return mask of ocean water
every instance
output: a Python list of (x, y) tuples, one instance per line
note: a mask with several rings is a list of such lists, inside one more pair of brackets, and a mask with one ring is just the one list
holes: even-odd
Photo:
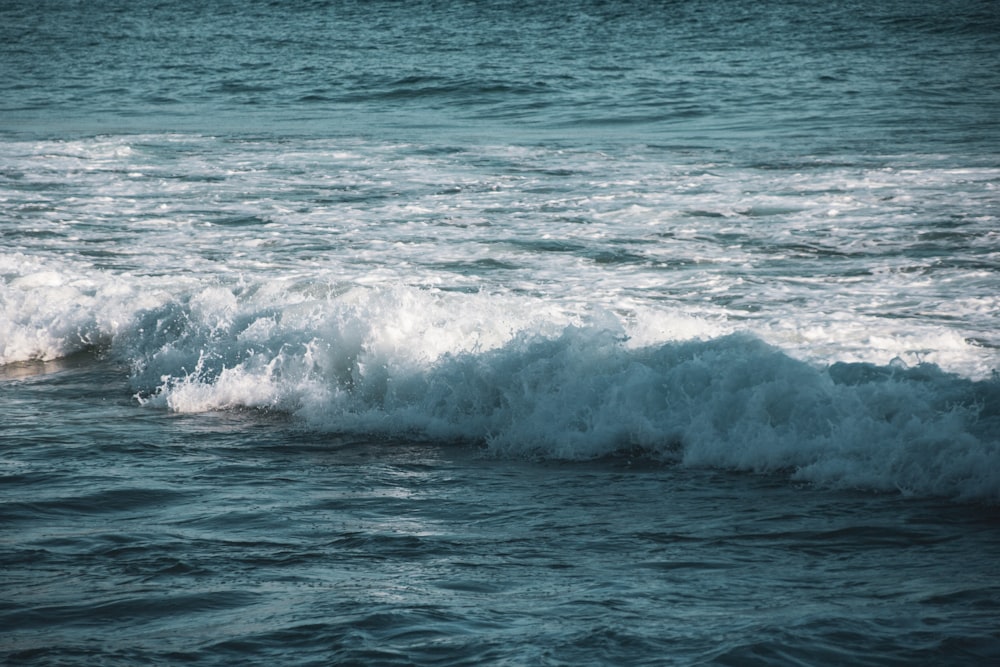
[(986, 664), (1000, 660), (1000, 16), (995, 2), (470, 2), (0, 1), (0, 660), (17, 665), (259, 664), (572, 665)]

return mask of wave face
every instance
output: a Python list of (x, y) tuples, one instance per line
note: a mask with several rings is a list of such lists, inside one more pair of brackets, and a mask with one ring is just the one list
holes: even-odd
[(346, 433), (481, 443), (496, 455), (584, 459), (620, 454), (755, 471), (793, 470), (793, 478), (823, 484), (971, 498), (1000, 498), (1000, 386), (994, 381), (971, 381), (928, 365), (840, 363), (817, 369), (755, 338), (739, 334), (634, 347), (613, 315), (565, 324), (531, 311), (531, 305), (481, 296), (449, 296), (412, 290), (354, 290), (322, 300), (282, 307), (240, 306), (229, 292), (212, 290), (183, 307), (173, 304), (143, 313), (140, 329), (118, 342), (136, 362), (133, 379), (140, 401), (184, 413), (254, 406), (294, 413), (312, 427)]
[(654, 343), (630, 337), (630, 325), (610, 311), (555, 312), (548, 301), (523, 297), (442, 292), (422, 289), (298, 284), (277, 281), (234, 289), (215, 286), (197, 289), (180, 298), (160, 298), (129, 288), (89, 287), (82, 279), (59, 281), (41, 271), (13, 283), (42, 291), (55, 312), (44, 336), (35, 339), (52, 357), (95, 346), (132, 367), (131, 382), (139, 404), (185, 413), (251, 408), (286, 412), (314, 430), (379, 437), (476, 443), (498, 456), (580, 460), (620, 455), (697, 465), (757, 471), (788, 471), (794, 479), (825, 485), (997, 500), (1000, 492), (1000, 385), (993, 379), (972, 380), (928, 364), (837, 362), (824, 367), (801, 361), (747, 333), (720, 333), (717, 325), (679, 316), (673, 327), (682, 335)]

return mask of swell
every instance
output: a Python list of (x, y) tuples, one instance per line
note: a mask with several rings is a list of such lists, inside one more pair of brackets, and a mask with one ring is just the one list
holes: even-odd
[(519, 321), (506, 315), (509, 304), (482, 295), (353, 290), (330, 302), (222, 315), (213, 309), (213, 320), (197, 312), (204, 304), (174, 305), (146, 312), (135, 329), (117, 339), (116, 351), (132, 360), (132, 384), (140, 404), (183, 413), (248, 408), (285, 412), (315, 430), (345, 434), (478, 444), (495, 456), (572, 460), (599, 458), (624, 452), (682, 464), (786, 474), (795, 479), (823, 485), (996, 501), (1000, 494), (1000, 385), (994, 380), (973, 381), (930, 365), (839, 363), (819, 368), (747, 334), (714, 335), (635, 345), (614, 316), (554, 319), (527, 312)]

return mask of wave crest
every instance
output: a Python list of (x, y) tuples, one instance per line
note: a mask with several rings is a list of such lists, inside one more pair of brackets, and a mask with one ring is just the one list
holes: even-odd
[[(633, 346), (618, 318), (604, 312), (583, 317), (537, 312), (510, 313), (510, 303), (479, 295), (451, 296), (414, 290), (351, 290), (334, 298), (237, 313), (218, 319), (229, 297), (204, 293), (183, 308), (151, 310), (130, 354), (139, 359), (132, 377), (142, 401), (183, 412), (260, 406), (289, 412), (317, 430), (384, 436), (479, 443), (494, 455), (579, 460), (638, 450), (655, 458), (697, 466), (712, 466), (766, 472), (787, 470), (794, 479), (839, 487), (858, 487), (964, 498), (1000, 498), (1000, 382), (968, 380), (930, 365), (840, 363), (824, 368), (805, 363), (752, 336), (736, 334)], [(212, 300), (211, 317), (196, 316), (200, 301)]]

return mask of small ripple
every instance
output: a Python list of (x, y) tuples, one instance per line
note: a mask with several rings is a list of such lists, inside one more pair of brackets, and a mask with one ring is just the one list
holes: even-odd
[(133, 595), (94, 600), (90, 599), (75, 604), (28, 606), (18, 606), (0, 616), (0, 625), (10, 630), (59, 626), (100, 626), (106, 623), (131, 622), (146, 622), (175, 616), (182, 617), (192, 613), (226, 610), (248, 606), (258, 600), (260, 596), (251, 592), (235, 590), (222, 590), (191, 594), (173, 595), (169, 594)]
[(37, 501), (20, 501), (0, 505), (0, 517), (7, 521), (32, 520), (43, 517), (65, 516), (131, 512), (157, 507), (166, 507), (174, 504), (180, 499), (186, 497), (187, 493), (169, 489), (123, 488), (107, 490), (88, 494), (63, 497)]

